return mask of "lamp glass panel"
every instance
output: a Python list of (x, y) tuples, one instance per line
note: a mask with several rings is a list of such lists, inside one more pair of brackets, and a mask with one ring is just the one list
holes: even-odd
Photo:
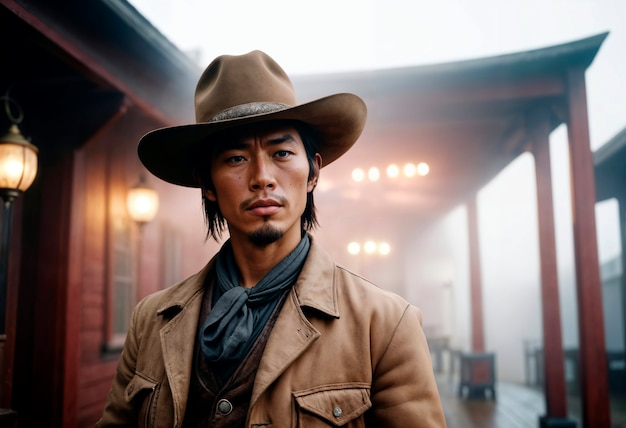
[(0, 146), (0, 188), (11, 189), (17, 189), (21, 191), (27, 190), (33, 182), (37, 173), (37, 152), (26, 145), (3, 142)]
[(128, 208), (130, 216), (134, 221), (141, 222), (150, 222), (155, 216), (158, 209), (158, 193), (153, 189), (145, 187), (136, 187), (129, 190), (128, 197)]

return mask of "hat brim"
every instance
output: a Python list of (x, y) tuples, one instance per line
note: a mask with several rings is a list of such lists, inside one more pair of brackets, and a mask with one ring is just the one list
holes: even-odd
[(276, 120), (292, 120), (304, 122), (318, 131), (319, 138), (317, 150), (321, 154), (323, 166), (330, 164), (350, 149), (359, 137), (365, 125), (367, 110), (364, 101), (354, 94), (341, 93), (332, 95), (313, 101), (274, 112), (218, 121), (162, 128), (151, 131), (142, 137), (138, 146), (138, 156), (146, 168), (158, 178), (173, 184), (189, 187), (201, 187), (194, 176), (191, 161), (191, 153), (203, 145), (212, 143), (211, 136), (218, 132), (248, 124)]

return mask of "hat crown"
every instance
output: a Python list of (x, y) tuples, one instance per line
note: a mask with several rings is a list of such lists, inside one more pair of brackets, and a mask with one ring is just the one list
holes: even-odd
[[(259, 108), (250, 108), (250, 105), (259, 104), (261, 110), (276, 110), (297, 105), (295, 93), (292, 83), (283, 69), (270, 57), (262, 51), (256, 50), (243, 55), (222, 55), (212, 61), (201, 76), (196, 87), (195, 96), (195, 111), (197, 124), (215, 120), (220, 113), (229, 111), (229, 117), (240, 117), (250, 114)], [(238, 110), (237, 106), (249, 106)]]
[(363, 100), (354, 94), (338, 93), (298, 105), (292, 83), (282, 68), (266, 54), (258, 50), (239, 56), (223, 55), (211, 62), (198, 81), (195, 94), (196, 123), (155, 129), (142, 137), (138, 146), (138, 155), (144, 165), (152, 174), (170, 183), (192, 187), (201, 187), (197, 174), (198, 164), (207, 161), (204, 157), (198, 161), (198, 151), (216, 144), (218, 134), (239, 127), (267, 121), (294, 121), (304, 123), (314, 132), (316, 149), (322, 156), (322, 168), (341, 156), (356, 142), (364, 127), (368, 109)]

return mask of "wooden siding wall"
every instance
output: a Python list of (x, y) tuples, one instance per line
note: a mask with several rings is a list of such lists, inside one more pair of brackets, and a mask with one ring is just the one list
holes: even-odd
[[(112, 380), (119, 353), (103, 353), (103, 345), (107, 339), (106, 328), (110, 279), (110, 247), (112, 236), (112, 222), (119, 216), (126, 216), (126, 191), (136, 183), (143, 169), (136, 155), (136, 145), (142, 134), (161, 125), (131, 108), (113, 121), (75, 154), (74, 215), (71, 234), (76, 237), (72, 251), (79, 267), (75, 281), (79, 285), (80, 299), (78, 311), (80, 322), (77, 340), (78, 354), (76, 385), (64, 385), (69, 394), (76, 394), (65, 401), (66, 415), (64, 427), (92, 427), (100, 415)], [(160, 210), (156, 219), (144, 227), (141, 254), (138, 268), (141, 272), (141, 283), (136, 286), (138, 299), (165, 286), (159, 267), (162, 261), (161, 232), (165, 226), (171, 230), (173, 220), (180, 226), (177, 230), (183, 242), (181, 258), (185, 262), (181, 270), (182, 277), (196, 272), (208, 259), (216, 247), (204, 242), (205, 229), (202, 220), (198, 193), (161, 182), (152, 176), (147, 180), (160, 194)], [(188, 205), (196, 206), (192, 211), (179, 208)], [(134, 240), (139, 239), (138, 231), (134, 230)]]

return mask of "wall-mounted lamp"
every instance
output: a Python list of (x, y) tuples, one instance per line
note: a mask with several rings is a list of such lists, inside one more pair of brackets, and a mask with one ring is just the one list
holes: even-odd
[(130, 217), (141, 226), (153, 220), (157, 213), (159, 204), (158, 193), (145, 182), (145, 178), (142, 174), (138, 183), (129, 190), (127, 197), (127, 206)]
[(136, 253), (137, 255), (135, 280), (138, 285), (141, 284), (141, 257), (143, 226), (147, 223), (153, 220), (157, 213), (159, 204), (159, 200), (158, 193), (146, 183), (144, 175), (142, 173), (138, 183), (129, 190), (127, 196), (127, 207), (129, 215), (138, 225), (138, 233), (136, 245)]
[[(8, 277), (8, 270), (11, 216), (12, 216), (12, 203), (23, 192), (28, 189), (36, 177), (38, 168), (38, 149), (27, 140), (21, 133), (18, 126), (24, 117), (20, 107), (14, 100), (10, 98), (7, 92), (3, 97), (6, 114), (11, 123), (8, 132), (0, 138), (0, 196), (3, 201), (2, 224), (0, 250), (0, 336), (5, 336), (6, 310), (6, 297)], [(17, 107), (18, 115), (14, 116), (11, 110), (11, 102)]]

